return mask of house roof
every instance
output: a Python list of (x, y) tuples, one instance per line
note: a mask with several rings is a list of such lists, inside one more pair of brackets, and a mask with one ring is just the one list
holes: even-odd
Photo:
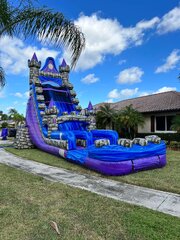
[[(111, 107), (112, 107), (117, 110), (120, 110), (127, 106), (128, 106), (132, 104), (134, 109), (135, 109), (142, 113), (154, 112), (169, 111), (176, 111), (180, 110), (180, 92), (172, 91), (168, 91), (170, 92), (166, 92), (154, 94), (146, 96), (139, 97), (137, 98), (129, 99), (121, 101), (115, 103), (111, 103)], [(105, 103), (100, 103), (95, 106), (97, 109), (102, 105)]]

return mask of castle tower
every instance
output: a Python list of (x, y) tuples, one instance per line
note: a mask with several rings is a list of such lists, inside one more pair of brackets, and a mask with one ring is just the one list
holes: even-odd
[(39, 70), (41, 66), (41, 62), (39, 61), (38, 60), (36, 54), (34, 53), (31, 59), (32, 60), (28, 60), (28, 66), (30, 70), (29, 78), (29, 82), (30, 84), (36, 80), (39, 75)]
[(90, 100), (87, 108), (87, 109), (91, 114), (93, 111), (93, 106)]
[(95, 112), (95, 110), (90, 100), (88, 106), (85, 110), (85, 115), (89, 117), (90, 121), (90, 124), (88, 129), (91, 130), (95, 129), (96, 127)]
[(95, 112), (92, 104), (90, 100), (88, 106), (85, 110), (85, 115), (90, 116), (94, 115)]
[(66, 62), (63, 58), (63, 60), (60, 66), (59, 67), (59, 71), (61, 74), (61, 76), (63, 83), (65, 86), (68, 85), (69, 81), (69, 75), (70, 69), (69, 64), (68, 66)]

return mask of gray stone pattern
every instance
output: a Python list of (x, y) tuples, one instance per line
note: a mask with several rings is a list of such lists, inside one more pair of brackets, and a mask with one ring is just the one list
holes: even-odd
[[(84, 116), (81, 112), (82, 108), (79, 104), (79, 100), (76, 97), (76, 93), (73, 89), (73, 85), (69, 81), (69, 76), (70, 68), (68, 65), (64, 66), (59, 66), (59, 73), (55, 73), (47, 72), (40, 71), (41, 66), (41, 62), (34, 59), (30, 59), (32, 60), (28, 60), (28, 66), (30, 70), (29, 79), (30, 92), (30, 96), (34, 97), (31, 86), (32, 82), (35, 85), (36, 99), (38, 103), (38, 109), (40, 110), (40, 114), (42, 118), (42, 124), (48, 124), (48, 138), (45, 138), (42, 132), (40, 121), (39, 123), (39, 127), (43, 138), (46, 143), (51, 145), (58, 146), (65, 149), (68, 149), (68, 142), (61, 140), (59, 140), (59, 143), (50, 139), (51, 132), (58, 130), (58, 124), (65, 120), (60, 118), (67, 118), (66, 120), (80, 120), (86, 121), (90, 123), (89, 130), (93, 129), (95, 128), (94, 123), (90, 117)], [(76, 111), (80, 112), (78, 114), (74, 111), (69, 114), (65, 112), (63, 113), (63, 117), (58, 117), (58, 113), (59, 113), (58, 109), (54, 106), (47, 109), (46, 106), (44, 96), (42, 95), (43, 91), (42, 85), (38, 77), (39, 76), (50, 76), (56, 78), (62, 78), (62, 86), (69, 90), (72, 102), (75, 104)], [(29, 135), (27, 138), (28, 132), (26, 127), (21, 126), (17, 132), (17, 136), (14, 143), (15, 147), (19, 149), (30, 148), (32, 147), (32, 143), (30, 142)], [(36, 110), (35, 102), (34, 98), (34, 106)], [(36, 112), (37, 116), (38, 114), (37, 110)]]
[(14, 144), (13, 144), (16, 149), (29, 149), (34, 148), (34, 146), (32, 142), (31, 141), (29, 134), (28, 129), (25, 125), (22, 125), (17, 128), (17, 130), (16, 137), (14, 141)]

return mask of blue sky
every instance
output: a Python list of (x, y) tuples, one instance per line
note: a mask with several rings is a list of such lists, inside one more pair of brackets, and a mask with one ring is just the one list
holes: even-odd
[[(69, 19), (75, 22), (85, 34), (86, 40), (86, 47), (78, 62), (76, 69), (71, 72), (69, 80), (73, 83), (82, 107), (87, 107), (89, 100), (94, 104), (101, 102), (113, 102), (154, 93), (172, 90), (180, 91), (180, 82), (177, 78), (180, 70), (180, 2), (175, 0), (167, 1), (169, 0), (146, 1), (142, 0), (114, 0), (110, 1), (106, 0), (100, 0), (96, 1), (92, 0), (63, 0), (59, 1), (55, 0), (48, 0), (44, 1), (39, 1), (38, 5), (42, 4), (54, 9), (54, 11), (61, 11)], [(28, 74), (27, 59), (32, 57), (34, 50), (42, 64), (44, 64), (46, 57), (51, 56), (55, 58), (57, 65), (59, 65), (63, 56), (69, 63), (69, 53), (63, 49), (54, 49), (53, 47), (41, 44), (39, 41), (24, 41), (19, 38), (15, 38), (11, 39), (5, 36), (0, 42), (2, 65), (6, 71), (7, 83), (6, 87), (0, 92), (0, 109), (7, 113), (9, 108), (15, 108), (24, 115), (28, 96)]]

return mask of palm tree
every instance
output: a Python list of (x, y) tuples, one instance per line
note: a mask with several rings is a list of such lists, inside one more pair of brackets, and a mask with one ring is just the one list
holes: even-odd
[(23, 123), (25, 120), (25, 116), (24, 118), (23, 114), (22, 114), (17, 113), (13, 115), (13, 119), (15, 123), (15, 128), (19, 123)]
[(96, 124), (98, 128), (107, 128), (114, 129), (115, 120), (116, 114), (115, 110), (112, 108), (111, 107), (110, 103), (106, 103), (102, 106), (100, 106), (100, 108), (97, 113), (96, 116)]
[(8, 120), (8, 115), (7, 114), (3, 114), (2, 113), (1, 120)]
[(178, 115), (174, 117), (172, 121), (172, 127), (171, 125), (172, 130), (174, 130), (178, 132), (179, 134), (180, 132), (180, 115)]
[[(50, 9), (43, 7), (37, 8), (33, 5), (31, 0), (21, 0), (18, 6), (13, 5), (10, 0), (0, 0), (0, 38), (7, 35), (11, 37), (16, 36), (24, 36), (24, 38), (31, 38), (33, 39), (37, 37), (43, 41), (47, 43), (51, 42), (54, 46), (58, 47), (63, 46), (67, 47), (71, 52), (71, 66), (74, 67), (85, 45), (85, 39), (83, 34), (75, 24), (64, 17), (62, 13), (58, 12), (54, 12)], [(3, 87), (5, 83), (5, 75), (2, 67), (0, 67), (0, 86)]]
[(18, 112), (16, 109), (12, 108), (10, 109), (9, 110), (8, 114), (9, 116), (9, 120), (14, 118), (14, 115), (19, 113)]
[(17, 114), (18, 112), (15, 108), (11, 108), (11, 110), (10, 108), (8, 114), (11, 115)]
[(25, 120), (24, 116), (22, 116), (24, 115), (17, 112), (19, 111), (15, 110), (17, 109), (11, 108), (8, 113), (9, 115), (9, 119), (14, 121), (15, 123), (15, 127), (20, 123), (24, 122)]
[(144, 124), (144, 118), (141, 113), (140, 113), (131, 106), (133, 105), (128, 105), (130, 106), (127, 106), (119, 112), (117, 119), (117, 121), (120, 125), (121, 128), (124, 128), (126, 136), (130, 137), (131, 138), (135, 137), (136, 133), (137, 133), (138, 125), (143, 126)]

